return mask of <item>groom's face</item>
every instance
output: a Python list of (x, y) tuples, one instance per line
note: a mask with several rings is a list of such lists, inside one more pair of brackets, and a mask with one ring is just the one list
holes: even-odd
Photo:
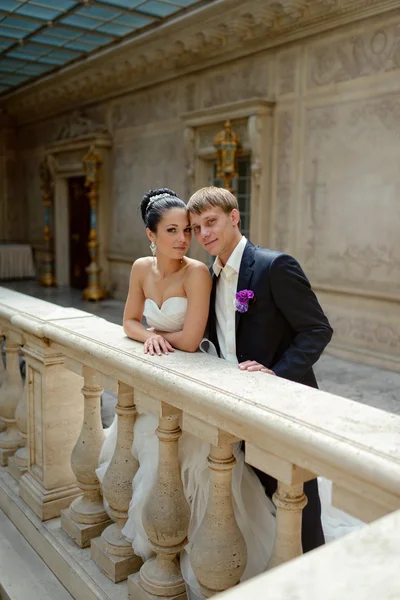
[(238, 225), (240, 218), (239, 212), (235, 209), (228, 213), (224, 212), (221, 207), (211, 207), (199, 215), (194, 213), (190, 213), (190, 219), (192, 230), (197, 240), (208, 253), (213, 256), (220, 256), (227, 252), (235, 242), (238, 234)]

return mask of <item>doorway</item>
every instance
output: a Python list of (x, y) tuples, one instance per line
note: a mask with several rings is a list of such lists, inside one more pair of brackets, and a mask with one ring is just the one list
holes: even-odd
[(76, 289), (82, 290), (88, 286), (88, 276), (86, 269), (90, 263), (90, 256), (88, 248), (88, 243), (90, 228), (90, 206), (87, 191), (84, 185), (85, 177), (81, 176), (68, 178), (69, 231), (69, 276), (70, 286)]

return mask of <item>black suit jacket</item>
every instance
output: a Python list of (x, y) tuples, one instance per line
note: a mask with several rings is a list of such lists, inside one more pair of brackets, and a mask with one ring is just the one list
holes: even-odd
[[(236, 312), (236, 352), (238, 361), (254, 360), (273, 370), (278, 376), (314, 387), (318, 387), (312, 368), (331, 339), (333, 331), (305, 275), (297, 261), (289, 255), (259, 247), (247, 242), (243, 255), (238, 280), (237, 291), (248, 289), (254, 292), (255, 297), (246, 313)], [(214, 344), (220, 354), (216, 330), (215, 299), (217, 278), (212, 271), (213, 280), (208, 327), (208, 337)]]

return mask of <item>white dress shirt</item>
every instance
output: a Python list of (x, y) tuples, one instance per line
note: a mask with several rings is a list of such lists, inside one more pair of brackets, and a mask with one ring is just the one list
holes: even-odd
[(222, 358), (237, 365), (238, 361), (236, 355), (235, 299), (235, 295), (237, 291), (238, 277), (243, 254), (247, 241), (243, 235), (229, 258), (225, 266), (222, 266), (218, 256), (213, 265), (213, 270), (218, 279), (216, 286), (215, 313), (216, 313), (216, 332)]

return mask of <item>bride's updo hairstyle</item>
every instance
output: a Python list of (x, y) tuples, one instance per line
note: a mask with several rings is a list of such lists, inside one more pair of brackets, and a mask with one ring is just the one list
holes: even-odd
[(180, 208), (187, 209), (185, 204), (177, 195), (174, 191), (167, 188), (160, 188), (155, 190), (151, 190), (143, 196), (140, 206), (142, 218), (146, 227), (147, 228), (154, 233), (156, 233), (157, 227), (165, 212), (173, 208)]

